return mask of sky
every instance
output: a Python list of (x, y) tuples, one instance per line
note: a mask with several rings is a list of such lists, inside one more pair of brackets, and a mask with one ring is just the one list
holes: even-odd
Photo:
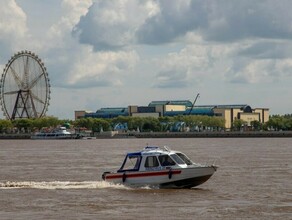
[(237, 104), (247, 104), (254, 108), (270, 108), (270, 114), (292, 114), (292, 12), (291, 0), (245, 0), (241, 1), (219, 0), (89, 0), (0, 0), (0, 66), (1, 72), (12, 55), (22, 50), (30, 50), (39, 56), (45, 64), (49, 75), (51, 87), (51, 97), (47, 115), (65, 119), (74, 119), (74, 110), (95, 111), (103, 107), (126, 107), (130, 105), (147, 106), (151, 101), (168, 100), (194, 100), (197, 93), (201, 93), (196, 105)]

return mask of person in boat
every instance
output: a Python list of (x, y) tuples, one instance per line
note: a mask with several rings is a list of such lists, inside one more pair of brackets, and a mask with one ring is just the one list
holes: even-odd
[(171, 158), (171, 157), (167, 155), (162, 155), (164, 156), (159, 156), (159, 159), (162, 166), (171, 166), (175, 165), (175, 163)]

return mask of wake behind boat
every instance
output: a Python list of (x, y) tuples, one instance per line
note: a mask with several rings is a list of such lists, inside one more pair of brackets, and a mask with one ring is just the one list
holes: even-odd
[(117, 184), (123, 184), (133, 186), (153, 186), (161, 188), (191, 188), (199, 185), (207, 181), (214, 173), (217, 169), (217, 166), (213, 165), (203, 165), (192, 162), (186, 155), (178, 151), (173, 151), (166, 147), (163, 150), (158, 147), (151, 147), (147, 146), (142, 151), (129, 153), (127, 154), (121, 167), (117, 172), (104, 172), (102, 176), (103, 180)]

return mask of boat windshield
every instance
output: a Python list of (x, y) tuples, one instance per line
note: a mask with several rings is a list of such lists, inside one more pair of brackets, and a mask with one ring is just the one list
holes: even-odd
[(173, 160), (169, 155), (160, 155), (159, 157), (159, 161), (162, 167), (163, 166), (172, 166), (176, 164)]
[(187, 164), (176, 154), (171, 154), (170, 156), (174, 159), (176, 163), (182, 165), (183, 164)]
[(181, 153), (177, 153), (178, 156), (188, 165), (192, 165), (193, 163), (187, 156)]
[(122, 166), (119, 171), (138, 171), (140, 166), (141, 160), (141, 155), (127, 155), (127, 156)]

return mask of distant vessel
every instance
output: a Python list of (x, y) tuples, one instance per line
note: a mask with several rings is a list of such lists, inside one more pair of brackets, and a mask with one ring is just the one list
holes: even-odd
[(96, 137), (90, 136), (82, 136), (84, 137), (80, 137), (80, 139), (85, 140), (92, 140), (96, 139)]
[(65, 127), (60, 127), (60, 128), (51, 132), (37, 132), (31, 136), (31, 139), (72, 139), (76, 138), (76, 135), (71, 133), (72, 132), (67, 131)]

